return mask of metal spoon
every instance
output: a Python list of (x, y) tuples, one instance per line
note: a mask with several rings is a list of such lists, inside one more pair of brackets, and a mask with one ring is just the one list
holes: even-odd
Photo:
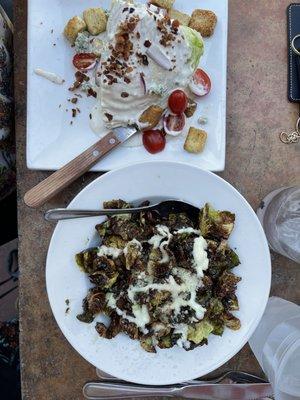
[(62, 208), (52, 209), (45, 212), (44, 216), (45, 220), (50, 221), (56, 221), (70, 219), (91, 217), (112, 215), (129, 214), (148, 211), (153, 211), (157, 212), (161, 216), (167, 216), (171, 213), (186, 213), (192, 220), (198, 218), (199, 213), (199, 209), (191, 204), (180, 200), (169, 199), (147, 206), (138, 207), (122, 209), (113, 209), (91, 210), (74, 210)]

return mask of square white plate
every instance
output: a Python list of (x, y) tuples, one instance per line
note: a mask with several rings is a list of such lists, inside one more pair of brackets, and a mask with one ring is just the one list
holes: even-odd
[[(74, 70), (72, 64), (73, 50), (63, 36), (62, 32), (68, 19), (75, 15), (81, 15), (85, 8), (99, 6), (109, 8), (110, 0), (60, 0), (29, 0), (28, 5), (28, 72), (27, 125), (27, 165), (29, 169), (52, 170), (60, 168), (99, 139), (89, 126), (89, 113), (96, 99), (86, 97), (79, 99), (78, 106), (81, 112), (73, 120), (71, 113), (72, 105), (66, 100), (73, 96), (68, 90), (74, 79)], [(208, 123), (203, 127), (208, 133), (208, 141), (203, 154), (193, 155), (183, 150), (184, 138), (170, 140), (164, 151), (152, 156), (142, 147), (120, 147), (107, 156), (96, 165), (92, 170), (103, 171), (118, 168), (127, 164), (145, 161), (182, 161), (208, 170), (221, 171), (225, 167), (226, 93), (227, 43), (228, 0), (201, 0), (201, 6), (197, 0), (176, 0), (174, 7), (189, 14), (196, 8), (210, 9), (216, 13), (218, 20), (213, 37), (205, 39), (205, 51), (199, 65), (210, 75), (212, 82), (212, 90), (209, 95), (199, 100), (197, 111), (189, 123), (196, 127), (202, 127), (197, 122), (200, 116), (207, 117)], [(67, 81), (62, 85), (57, 85), (35, 74), (34, 68), (41, 68), (58, 74)]]

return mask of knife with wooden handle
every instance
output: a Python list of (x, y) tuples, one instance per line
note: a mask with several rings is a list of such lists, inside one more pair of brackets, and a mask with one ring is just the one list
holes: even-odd
[(114, 129), (97, 142), (64, 166), (52, 174), (26, 193), (24, 197), (24, 201), (27, 206), (34, 208), (40, 207), (51, 198), (87, 171), (108, 153), (134, 135), (139, 130), (135, 127), (122, 127)]

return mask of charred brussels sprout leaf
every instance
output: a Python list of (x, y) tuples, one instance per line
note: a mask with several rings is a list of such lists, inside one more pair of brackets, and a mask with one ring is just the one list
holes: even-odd
[(208, 314), (213, 315), (220, 315), (224, 311), (224, 307), (221, 301), (217, 298), (211, 298), (209, 302), (208, 311), (207, 309)]
[(225, 308), (230, 311), (235, 311), (239, 310), (239, 305), (238, 300), (236, 295), (232, 294), (230, 298), (225, 299)]
[(114, 261), (109, 259), (105, 257), (99, 257), (97, 266), (97, 270), (91, 274), (89, 276), (90, 281), (96, 285), (100, 288), (104, 289), (108, 289), (112, 287), (116, 281), (119, 275), (119, 274), (116, 268)]
[(207, 203), (204, 207), (200, 212), (199, 221), (199, 227), (202, 234), (204, 238), (228, 239), (234, 227), (235, 215), (227, 211), (218, 211), (214, 209)]
[(207, 338), (214, 328), (212, 324), (208, 321), (207, 320), (203, 320), (198, 323), (197, 323), (193, 326), (189, 326), (188, 331), (188, 340), (189, 340), (197, 344), (200, 344), (203, 340)]
[(86, 273), (90, 273), (94, 271), (95, 267), (94, 262), (97, 257), (97, 253), (98, 249), (96, 248), (92, 248), (83, 251), (75, 255), (75, 259), (78, 266)]
[(108, 235), (110, 236), (106, 236), (103, 240), (103, 245), (107, 246), (108, 247), (112, 247), (120, 249), (124, 249), (124, 248), (126, 245), (126, 241), (125, 241), (120, 237), (122, 236), (114, 235)]
[(106, 209), (123, 209), (130, 208), (131, 206), (131, 205), (123, 200), (119, 199), (118, 200), (114, 200), (108, 201), (103, 202), (103, 208)]
[(230, 272), (226, 271), (225, 270), (221, 276), (220, 276), (216, 290), (217, 294), (219, 298), (229, 297), (233, 295), (235, 295), (234, 294), (236, 290), (237, 284), (241, 279), (241, 278)]
[(210, 320), (210, 322), (213, 326), (213, 331), (211, 332), (215, 335), (222, 336), (225, 327), (224, 323), (222, 319), (218, 318), (219, 319)]
[(146, 351), (152, 353), (156, 353), (155, 346), (153, 345), (153, 341), (151, 337), (145, 337), (147, 338), (142, 338), (140, 341), (141, 347)]
[(227, 312), (222, 315), (222, 318), (227, 328), (234, 330), (239, 330), (241, 326), (240, 320), (236, 317), (231, 314), (232, 313)]
[(171, 348), (174, 344), (171, 335), (167, 335), (159, 338), (158, 343), (158, 347), (162, 349), (169, 348)]
[(86, 323), (92, 323), (94, 319), (94, 315), (89, 311), (87, 311), (77, 315), (76, 318), (80, 321)]

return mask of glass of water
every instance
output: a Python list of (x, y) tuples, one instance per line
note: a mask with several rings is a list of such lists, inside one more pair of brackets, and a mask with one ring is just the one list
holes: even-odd
[(257, 212), (257, 215), (260, 220), (265, 232), (270, 248), (276, 252), (293, 260), (298, 263), (300, 263), (300, 187), (283, 187), (285, 188), (278, 189), (268, 194), (263, 200)]

